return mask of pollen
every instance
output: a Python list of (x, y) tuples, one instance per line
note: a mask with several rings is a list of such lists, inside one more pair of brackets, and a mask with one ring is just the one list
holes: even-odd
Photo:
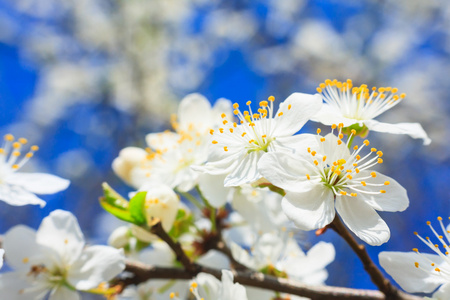
[(320, 134), (321, 133), (321, 129), (319, 127), (317, 130), (317, 134)]
[(389, 185), (391, 183), (388, 181), (386, 181), (385, 180), (384, 185)]
[(251, 101), (247, 101), (246, 104), (248, 106), (250, 106), (251, 105)]
[(419, 268), (419, 264), (420, 263), (416, 262), (414, 263), (416, 268)]
[(325, 138), (323, 136), (320, 140), (321, 142), (325, 142)]
[(10, 141), (10, 142), (14, 141), (14, 136), (11, 134), (7, 134), (4, 136), (4, 140), (6, 141)]
[(377, 176), (375, 172), (371, 172), (370, 175), (375, 178)]
[(24, 263), (25, 264), (29, 262), (29, 258), (27, 257), (26, 257), (22, 259), (22, 263)]
[(212, 144), (217, 144), (218, 143), (215, 139), (214, 141), (213, 139)]
[(387, 192), (384, 190), (380, 190), (380, 194), (381, 193), (383, 194)]
[(283, 112), (279, 112), (278, 115), (279, 117), (283, 115)]
[(370, 142), (368, 140), (364, 140), (364, 142), (362, 142), (366, 145), (364, 146), (369, 146)]
[(383, 159), (379, 158), (378, 158), (377, 162), (380, 164), (384, 163), (383, 162)]
[(224, 114), (223, 112), (221, 115), (221, 118), (225, 118), (226, 116), (225, 112)]
[(212, 128), (210, 131), (211, 136), (212, 135), (214, 134), (214, 130)]
[(223, 128), (219, 128), (220, 133), (223, 133), (224, 131), (224, 129)]
[(228, 151), (228, 147), (225, 146), (224, 149), (224, 151)]
[(314, 164), (317, 166), (319, 164), (317, 160), (314, 160)]
[(345, 191), (341, 191), (340, 194), (343, 195), (347, 195), (347, 192)]
[(361, 183), (364, 187), (365, 186), (367, 185), (365, 181), (361, 181)]
[(272, 102), (275, 101), (275, 97), (274, 96), (270, 96), (269, 95), (268, 100)]
[(306, 174), (306, 177), (309, 181), (310, 179), (310, 175), (308, 174)]

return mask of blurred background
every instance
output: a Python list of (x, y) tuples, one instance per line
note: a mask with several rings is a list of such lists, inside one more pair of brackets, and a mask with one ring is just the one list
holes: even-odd
[[(381, 250), (409, 251), (413, 247), (423, 248), (413, 231), (428, 235), (427, 220), (450, 216), (450, 118), (450, 2), (445, 0), (325, 0), (319, 1), (297, 0), (222, 0), (0, 0), (0, 135), (10, 133), (27, 138), (41, 148), (25, 168), (29, 171), (38, 170), (70, 179), (73, 183), (65, 192), (46, 197), (47, 207), (12, 207), (0, 202), (0, 234), (20, 222), (35, 227), (54, 209), (60, 208), (72, 211), (78, 218), (85, 235), (92, 241), (106, 241), (104, 234), (116, 226), (106, 223), (97, 200), (101, 192), (101, 182), (106, 181), (124, 194), (130, 191), (111, 171), (111, 162), (125, 146), (145, 146), (144, 134), (170, 129), (169, 120), (179, 101), (188, 93), (200, 92), (213, 102), (221, 96), (242, 104), (249, 100), (262, 100), (273, 94), (280, 102), (293, 92), (314, 93), (317, 86), (327, 78), (340, 80), (353, 79), (353, 83), (374, 86), (394, 86), (408, 95), (402, 103), (377, 119), (386, 122), (420, 122), (432, 139), (432, 145), (425, 147), (420, 141), (404, 136), (370, 133), (371, 142), (385, 153), (381, 172), (396, 179), (408, 190), (411, 204), (406, 212), (381, 214), (392, 230), (391, 240), (383, 246), (369, 248), (374, 261)], [(375, 288), (356, 257), (331, 231), (318, 238), (309, 235), (309, 243), (313, 244), (322, 239), (333, 241), (337, 250), (336, 261), (330, 265), (327, 284), (359, 288)], [(310, 122), (303, 131), (315, 130), (317, 124)]]

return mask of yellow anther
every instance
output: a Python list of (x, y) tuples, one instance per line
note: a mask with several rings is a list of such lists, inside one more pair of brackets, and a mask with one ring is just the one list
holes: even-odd
[(381, 193), (383, 194), (387, 192), (384, 190), (380, 190), (380, 194)]
[(343, 123), (339, 123), (338, 126), (339, 128), (343, 128), (344, 126), (344, 124)]
[(217, 144), (218, 143), (215, 139), (214, 141), (213, 139), (212, 144)]
[(28, 142), (29, 141), (25, 138), (19, 138), (18, 141), (22, 144), (27, 144)]
[(327, 156), (323, 156), (322, 160), (324, 161), (322, 162), (325, 162), (327, 158)]
[(377, 154), (380, 158), (381, 157), (383, 156), (383, 152), (382, 151), (378, 151)]
[(431, 225), (431, 222), (429, 221), (426, 222), (427, 225)]
[(192, 288), (197, 288), (198, 286), (199, 285), (195, 282), (192, 282), (191, 285)]
[(279, 112), (278, 115), (279, 117), (283, 115), (283, 112)]
[(14, 142), (12, 146), (13, 146), (13, 148), (17, 149), (21, 147), (22, 145), (22, 144), (18, 142)]
[(337, 142), (338, 145), (341, 145), (342, 143), (341, 139), (340, 141), (339, 139)]
[(389, 185), (391, 183), (388, 181), (386, 181), (385, 180), (384, 185)]
[(290, 103), (288, 106), (288, 110), (290, 110), (292, 106)]
[(320, 140), (321, 142), (325, 142), (325, 138), (323, 136)]
[(436, 273), (437, 272), (440, 272), (440, 269), (439, 268), (435, 268)]
[(248, 106), (250, 106), (251, 105), (251, 101), (247, 101), (246, 104)]
[(33, 157), (33, 153), (31, 152), (28, 153), (24, 156), (28, 158), (29, 158)]
[(275, 101), (275, 97), (274, 96), (270, 96), (269, 95), (268, 100), (272, 102)]
[(224, 151), (228, 151), (228, 147), (225, 146), (224, 149)]
[(225, 112), (224, 114), (223, 112), (221, 115), (221, 118), (225, 118), (226, 116)]
[(316, 151), (312, 151), (311, 154), (313, 156), (315, 156), (316, 155)]
[(398, 88), (392, 88), (391, 92), (393, 93), (397, 93), (398, 92)]
[(254, 141), (254, 139), (252, 139), (248, 142), (251, 143), (255, 142)]
[(351, 164), (355, 167), (359, 165), (356, 163)]
[(22, 263), (24, 263), (25, 264), (29, 262), (29, 258), (27, 257), (26, 257), (22, 259)]
[(220, 133), (223, 133), (224, 131), (224, 129), (223, 128), (219, 128)]
[(12, 164), (12, 169), (18, 169), (19, 167), (19, 165), (18, 164), (14, 164), (13, 166)]
[(310, 180), (310, 175), (308, 174), (306, 174), (307, 179)]
[(343, 191), (341, 191), (340, 194), (343, 195), (347, 195), (347, 192)]
[(243, 132), (241, 136), (244, 137), (247, 133), (248, 132)]
[(352, 198), (353, 197), (356, 197), (357, 195), (357, 193), (351, 193)]
[(323, 89), (327, 86), (323, 83), (322, 83), (318, 86)]
[(229, 128), (230, 133), (233, 133), (233, 128)]
[(314, 160), (314, 164), (317, 166), (319, 164), (317, 160)]
[(360, 155), (356, 155), (356, 158), (355, 156), (356, 160), (360, 160), (361, 156), (360, 158)]
[(378, 158), (377, 162), (380, 164), (383, 163), (383, 159), (379, 158)]
[(339, 134), (338, 138), (339, 136), (339, 139), (341, 139), (345, 136), (342, 134), (343, 133)]
[(11, 134), (6, 134), (4, 137), (5, 140), (8, 141), (13, 141), (14, 140), (14, 136)]
[(212, 128), (210, 131), (211, 136), (212, 135), (214, 134), (214, 130)]
[(346, 177), (349, 179), (352, 179), (352, 177), (349, 173)]
[(225, 125), (229, 122), (227, 120), (223, 120), (223, 125)]
[(359, 147), (356, 145), (352, 148), (355, 150), (358, 150)]
[(416, 232), (414, 232), (414, 235), (418, 235), (418, 233)]
[(439, 216), (437, 219), (438, 221), (442, 221), (442, 217)]
[(377, 176), (375, 172), (371, 172), (370, 175), (375, 178)]
[(353, 129), (351, 130), (351, 134), (356, 135), (356, 131), (357, 130)]
[(233, 106), (234, 109), (238, 109), (239, 108), (239, 104), (238, 103), (234, 103)]
[(237, 127), (237, 123), (235, 122), (233, 122), (233, 127)]
[(17, 157), (20, 156), (21, 153), (18, 151), (14, 151), (12, 154), (12, 155)]
[(419, 264), (420, 263), (416, 262), (414, 263), (416, 268), (419, 268)]
[(233, 111), (234, 115), (238, 115), (239, 113), (239, 111), (237, 110), (235, 110)]
[(337, 125), (336, 127), (336, 124), (334, 124), (330, 127), (333, 129), (336, 129)]
[(316, 90), (318, 93), (322, 93), (322, 89), (318, 87), (317, 89), (316, 87)]
[(171, 299), (175, 298), (175, 293), (173, 292), (170, 293), (170, 297)]
[(268, 102), (264, 100), (265, 101), (262, 101), (259, 103), (261, 107), (267, 107), (268, 106)]
[(31, 145), (31, 150), (34, 151), (38, 151), (39, 149), (39, 147), (35, 145), (33, 145), (32, 147)]
[(368, 140), (364, 140), (363, 143), (366, 145), (364, 146), (369, 146), (370, 142)]
[(319, 127), (317, 130), (317, 134), (320, 134), (321, 133), (321, 129)]
[(371, 152), (376, 152), (378, 150), (375, 148), (371, 148)]
[(417, 253), (418, 253), (418, 249), (417, 248), (413, 248), (412, 250)]
[(402, 98), (402, 99), (406, 97), (406, 95), (407, 94), (404, 93), (400, 94), (400, 98)]
[(355, 168), (355, 172), (358, 173), (361, 171), (357, 168)]
[(365, 186), (367, 185), (365, 181), (361, 181), (361, 183), (364, 187)]

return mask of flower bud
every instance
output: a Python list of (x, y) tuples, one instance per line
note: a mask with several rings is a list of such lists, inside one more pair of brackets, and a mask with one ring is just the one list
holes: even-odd
[(112, 164), (112, 168), (117, 175), (128, 184), (132, 185), (131, 175), (132, 171), (135, 167), (139, 166), (146, 156), (145, 150), (135, 147), (128, 147), (121, 150), (118, 157), (114, 159)]

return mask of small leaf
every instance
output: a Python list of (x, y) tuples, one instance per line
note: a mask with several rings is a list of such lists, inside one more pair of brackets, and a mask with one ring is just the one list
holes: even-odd
[(128, 210), (129, 202), (118, 193), (105, 182), (102, 185), (104, 193), (104, 196), (110, 204), (118, 208), (124, 209)]
[(99, 198), (100, 204), (107, 212), (108, 212), (120, 219), (127, 222), (134, 223), (134, 219), (131, 215), (128, 209), (128, 201), (126, 207), (121, 206), (116, 204), (116, 199), (105, 197), (101, 197)]
[(129, 207), (130, 213), (133, 219), (134, 219), (133, 223), (137, 225), (143, 225), (147, 223), (145, 207), (145, 201), (147, 192), (143, 191), (145, 192), (138, 192), (130, 201)]

